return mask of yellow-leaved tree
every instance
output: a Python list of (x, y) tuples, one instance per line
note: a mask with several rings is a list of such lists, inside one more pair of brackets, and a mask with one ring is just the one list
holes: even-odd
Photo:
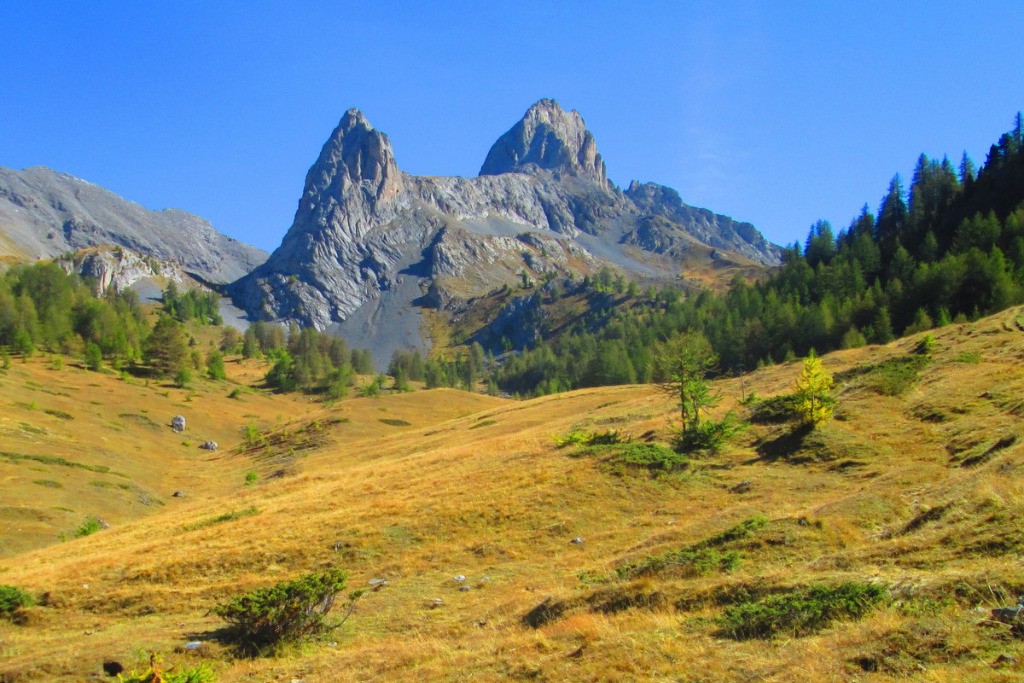
[(804, 361), (804, 366), (797, 380), (797, 394), (798, 398), (797, 411), (803, 423), (811, 426), (816, 425), (832, 416), (835, 408), (835, 401), (831, 394), (834, 380), (832, 374), (825, 370), (821, 361), (812, 351)]

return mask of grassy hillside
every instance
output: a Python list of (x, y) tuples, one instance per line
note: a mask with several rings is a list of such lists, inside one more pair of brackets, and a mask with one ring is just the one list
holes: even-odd
[[(720, 454), (692, 460), (683, 472), (658, 475), (623, 459), (641, 440), (668, 442), (674, 406), (649, 386), (588, 389), (519, 403), (448, 390), (354, 399), (327, 408), (295, 397), (246, 393), (228, 400), (229, 383), (203, 384), (193, 394), (67, 369), (17, 363), (1, 380), (6, 401), (0, 449), (111, 468), (109, 473), (21, 458), (2, 458), (5, 557), (0, 560), (0, 582), (45, 595), (41, 605), (24, 609), (17, 625), (0, 620), (0, 681), (81, 681), (110, 659), (138, 667), (154, 651), (170, 666), (210, 662), (220, 681), (330, 680), (845, 680), (1012, 681), (1024, 673), (1024, 641), (988, 618), (990, 608), (1014, 603), (1024, 587), (1021, 571), (1024, 452), (1024, 313), (1019, 307), (976, 323), (938, 329), (927, 361), (913, 352), (920, 338), (829, 354), (824, 366), (836, 374), (837, 417), (809, 434), (772, 419), (777, 402), (750, 400), (791, 392), (801, 364), (780, 365), (718, 383), (722, 404), (756, 421)], [(330, 637), (266, 659), (237, 659), (213, 637), (223, 624), (208, 611), (226, 597), (328, 566), (347, 569), (350, 589), (384, 578), (389, 584), (362, 597), (352, 617)], [(781, 608), (769, 598), (824, 602), (823, 591), (847, 583), (878, 589), (882, 601), (853, 600), (865, 615), (767, 637), (745, 637), (737, 622)], [(633, 445), (557, 448), (556, 438), (575, 430), (633, 436)], [(111, 529), (32, 551), (88, 514), (105, 515)], [(163, 425), (179, 412), (189, 418), (190, 430), (178, 436)], [(126, 482), (165, 504), (144, 506)], [(206, 437), (222, 443), (215, 455), (196, 449)], [(251, 421), (260, 431), (244, 442), (239, 429)], [(8, 522), (20, 513), (26, 521), (13, 532)], [(203, 643), (197, 651), (180, 650), (193, 639)]]

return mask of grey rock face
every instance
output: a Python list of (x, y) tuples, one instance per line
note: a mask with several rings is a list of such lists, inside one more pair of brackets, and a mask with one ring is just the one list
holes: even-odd
[(545, 169), (557, 174), (575, 175), (591, 179), (604, 189), (608, 184), (605, 165), (598, 151), (594, 137), (587, 128), (580, 114), (576, 111), (566, 112), (552, 99), (542, 99), (530, 107), (522, 119), (496, 141), (490, 150), (480, 171), (481, 176), (516, 172), (528, 173), (536, 169)]
[(518, 280), (523, 273), (572, 272), (609, 264), (644, 276), (674, 278), (688, 246), (697, 243), (741, 255), (763, 265), (777, 264), (780, 252), (748, 224), (686, 205), (675, 191), (652, 183), (631, 185), (625, 193), (609, 183), (593, 138), (577, 112), (566, 113), (552, 100), (541, 100), (492, 147), (478, 178), (420, 177), (399, 172), (387, 135), (375, 130), (357, 109), (345, 113), (306, 176), (306, 185), (292, 225), (279, 248), (259, 268), (229, 287), (235, 302), (255, 318), (287, 320), (340, 331), (361, 344), (371, 344), (378, 359), (386, 361), (399, 343), (395, 329), (401, 328), (405, 346), (419, 306), (443, 306)]
[(32, 259), (53, 258), (70, 251), (105, 245), (119, 245), (144, 255), (179, 264), (181, 268), (212, 282), (229, 282), (247, 273), (266, 259), (265, 252), (221, 234), (202, 218), (176, 209), (151, 211), (94, 184), (40, 166), (19, 171), (0, 167), (0, 252)]

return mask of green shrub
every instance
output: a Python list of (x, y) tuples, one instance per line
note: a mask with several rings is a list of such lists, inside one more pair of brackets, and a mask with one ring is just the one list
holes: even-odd
[(834, 587), (817, 586), (783, 595), (770, 596), (761, 600), (737, 604), (726, 609), (721, 620), (723, 635), (739, 640), (758, 638), (769, 638), (779, 634), (794, 636), (808, 635), (824, 629), (837, 620), (858, 620), (887, 599), (887, 590), (882, 586), (852, 582), (846, 582)]
[(33, 605), (35, 601), (29, 593), (20, 588), (7, 585), (0, 585), (0, 616), (9, 617), (16, 612), (20, 608)]
[(180, 367), (174, 375), (173, 380), (174, 386), (180, 388), (187, 388), (190, 384), (192, 380), (192, 371), (186, 367)]
[(264, 437), (258, 428), (254, 423), (250, 422), (242, 427), (242, 436), (245, 442), (246, 446), (251, 448), (259, 445), (264, 441)]
[(649, 556), (637, 562), (620, 567), (616, 570), (619, 578), (627, 578), (670, 570), (692, 575), (703, 575), (715, 571), (728, 572), (737, 569), (742, 559), (737, 551), (722, 551), (717, 549), (731, 542), (745, 538), (769, 523), (766, 517), (760, 515), (742, 522), (720, 533), (682, 549), (669, 551), (655, 556)]
[(664, 553), (644, 558), (638, 562), (620, 567), (616, 571), (618, 577), (623, 579), (664, 572), (670, 570), (687, 575), (696, 576), (705, 575), (714, 571), (727, 572), (732, 571), (739, 567), (741, 560), (739, 553), (735, 551), (721, 552), (715, 549), (703, 548), (697, 549), (689, 548)]
[(252, 506), (239, 510), (234, 510), (211, 517), (203, 519), (183, 527), (183, 531), (192, 531), (217, 524), (257, 515), (261, 512), (258, 507)]
[(937, 342), (933, 335), (927, 334), (919, 340), (914, 349), (914, 353), (920, 355), (929, 355), (937, 348)]
[(689, 460), (684, 456), (671, 449), (659, 444), (649, 443), (629, 443), (616, 446), (602, 446), (612, 453), (610, 463), (624, 465), (628, 467), (643, 468), (655, 473), (665, 473), (681, 471), (688, 466)]
[(238, 399), (241, 394), (240, 388), (236, 387), (226, 396), (231, 399)]
[(673, 449), (679, 453), (716, 452), (730, 439), (745, 427), (736, 418), (730, 410), (721, 421), (705, 420), (677, 434), (673, 441)]
[(259, 474), (256, 470), (251, 470), (246, 473), (245, 478), (245, 485), (250, 486), (257, 482), (259, 478)]
[(172, 668), (165, 670), (160, 666), (157, 658), (152, 656), (148, 667), (144, 670), (127, 672), (118, 675), (118, 683), (212, 683), (216, 680), (216, 676), (210, 665), (204, 662), (194, 667), (179, 669)]
[(742, 539), (765, 527), (769, 522), (768, 518), (762, 515), (757, 515), (738, 524), (695, 545), (695, 547), (718, 547), (734, 541)]
[(930, 362), (926, 355), (909, 355), (892, 359), (882, 362), (869, 370), (867, 385), (882, 395), (899, 396), (911, 388), (919, 379), (919, 372)]
[(98, 518), (94, 516), (90, 516), (75, 530), (74, 535), (75, 538), (81, 538), (98, 532), (106, 528), (103, 522)]
[(953, 359), (957, 362), (972, 364), (979, 364), (981, 361), (981, 357), (979, 353), (975, 352), (962, 352)]
[(592, 433), (578, 429), (574, 429), (563, 437), (555, 437), (556, 447), (563, 448), (572, 445), (588, 446), (601, 445), (610, 445), (622, 443), (627, 440), (616, 430), (608, 430), (604, 432)]
[(93, 342), (87, 342), (84, 349), (84, 361), (87, 368), (92, 371), (99, 371), (102, 369), (103, 357), (102, 352), (99, 346)]
[[(333, 606), (337, 594), (345, 588), (347, 574), (340, 569), (331, 568), (320, 574), (309, 573), (290, 581), (286, 581), (238, 596), (216, 606), (212, 612), (228, 622), (226, 639), (255, 654), (262, 654), (284, 644), (297, 641), (326, 632), (336, 627), (327, 624), (324, 619)], [(362, 594), (357, 591), (349, 595), (351, 605)]]

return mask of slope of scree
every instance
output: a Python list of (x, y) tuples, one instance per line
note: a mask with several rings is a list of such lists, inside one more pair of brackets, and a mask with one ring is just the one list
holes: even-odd
[[(915, 374), (889, 373), (916, 353), (920, 337), (828, 355), (824, 366), (836, 375), (837, 416), (808, 434), (768, 418), (757, 399), (791, 392), (802, 364), (788, 363), (715, 383), (727, 408), (756, 418), (747, 431), (717, 455), (694, 459), (682, 473), (657, 477), (572, 448), (557, 448), (554, 438), (575, 430), (668, 440), (674, 409), (664, 396), (646, 385), (589, 389), (519, 403), (433, 390), (403, 396), (404, 406), (381, 399), (355, 399), (339, 404), (322, 444), (301, 456), (297, 473), (198, 501), (81, 539), (8, 559), (0, 571), (0, 582), (47, 594), (46, 604), (25, 610), (24, 625), (5, 628), (0, 674), (12, 681), (76, 681), (96, 672), (106, 658), (134, 664), (145, 650), (161, 653), (167, 664), (211, 663), (221, 681), (276, 679), (332, 680), (340, 670), (358, 680), (653, 680), (700, 670), (702, 680), (1010, 680), (1019, 675), (1024, 643), (1003, 624), (983, 622), (990, 608), (1012, 603), (1021, 590), (1019, 520), (1024, 507), (1020, 414), (1024, 413), (1024, 310), (1017, 308), (980, 321), (933, 331), (935, 343)], [(270, 659), (236, 660), (212, 637), (220, 624), (208, 611), (220, 599), (327, 566), (346, 569), (353, 590), (385, 578), (387, 585), (362, 597), (353, 616), (330, 639)], [(762, 598), (845, 582), (883, 586), (889, 597), (859, 621), (837, 621), (812, 635), (737, 641), (720, 630), (724, 610)], [(430, 411), (457, 401), (476, 412), (438, 422)], [(174, 651), (190, 639), (202, 642), (198, 654)], [(704, 565), (682, 559), (701, 549)]]

